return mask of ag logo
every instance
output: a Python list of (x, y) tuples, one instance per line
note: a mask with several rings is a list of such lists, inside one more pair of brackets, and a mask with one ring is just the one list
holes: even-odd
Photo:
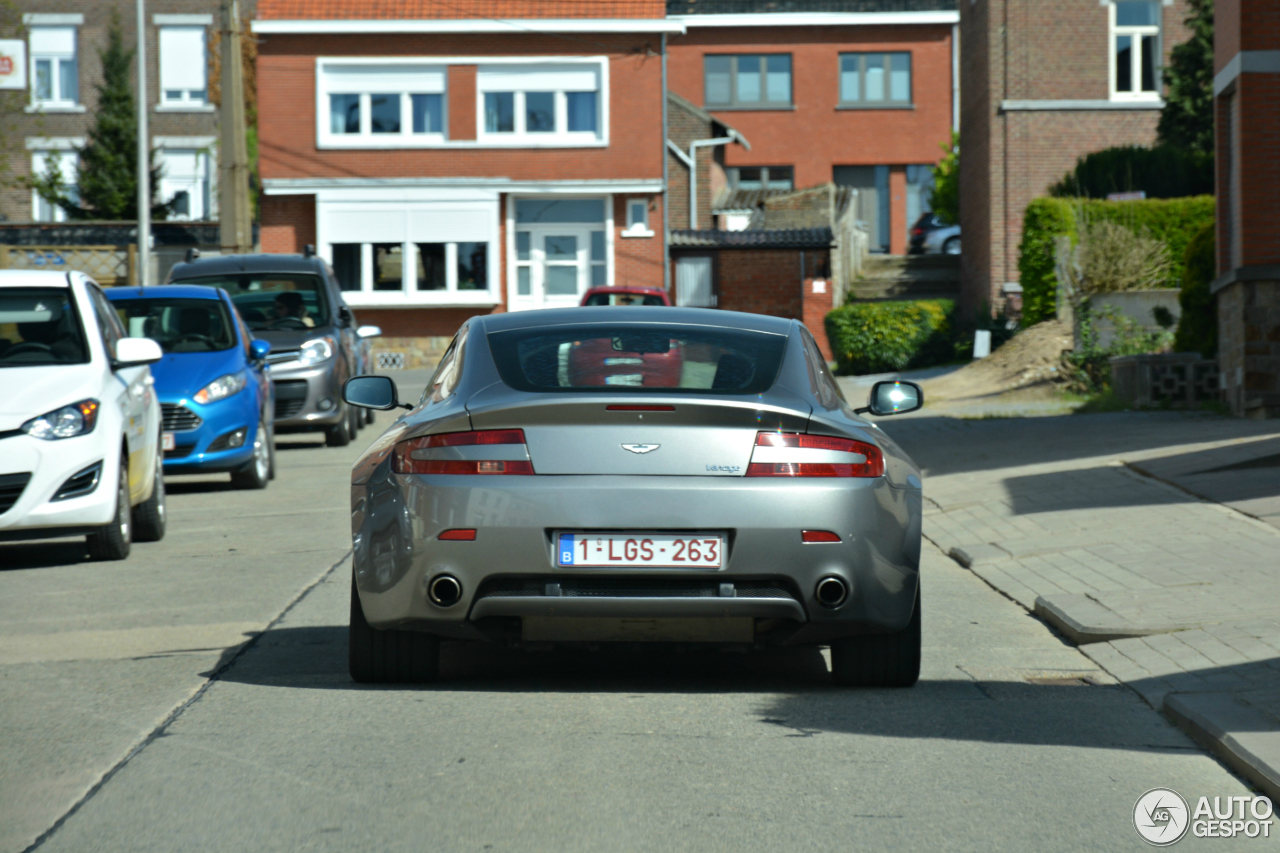
[(1168, 846), (1177, 842), (1186, 834), (1189, 824), (1189, 809), (1185, 800), (1174, 790), (1163, 788), (1155, 788), (1144, 793), (1135, 804), (1133, 817), (1135, 828), (1143, 840), (1155, 846)]
[(638, 454), (643, 454), (651, 452), (659, 448), (661, 446), (657, 444), (622, 444), (621, 447), (631, 452)]

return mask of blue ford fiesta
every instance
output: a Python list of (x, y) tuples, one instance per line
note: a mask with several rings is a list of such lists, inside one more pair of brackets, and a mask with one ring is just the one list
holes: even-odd
[(166, 355), (150, 367), (163, 415), (164, 467), (165, 474), (230, 472), (233, 486), (250, 489), (263, 489), (274, 475), (274, 392), (264, 363), (271, 344), (253, 338), (224, 290), (211, 286), (166, 286), (145, 288), (121, 287), (106, 290), (130, 337), (149, 337), (159, 344)]

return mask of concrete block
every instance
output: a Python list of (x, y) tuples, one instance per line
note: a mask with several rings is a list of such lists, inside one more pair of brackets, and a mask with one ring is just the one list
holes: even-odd
[(1280, 800), (1280, 720), (1231, 693), (1175, 693), (1164, 696), (1163, 712), (1180, 728), (1260, 789), (1275, 802)]

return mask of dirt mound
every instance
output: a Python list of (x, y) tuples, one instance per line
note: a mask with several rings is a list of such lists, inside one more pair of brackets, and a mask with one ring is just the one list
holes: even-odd
[(958, 370), (922, 383), (928, 400), (943, 401), (995, 395), (1036, 386), (1048, 388), (1063, 382), (1061, 363), (1063, 352), (1074, 346), (1069, 325), (1056, 320), (1049, 320), (1023, 330), (986, 358), (974, 361)]

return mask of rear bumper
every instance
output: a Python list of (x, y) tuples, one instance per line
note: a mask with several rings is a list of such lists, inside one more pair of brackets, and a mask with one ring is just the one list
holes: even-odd
[[(475, 624), (493, 617), (695, 618), (740, 617), (786, 622), (787, 642), (820, 642), (850, 634), (899, 630), (909, 622), (916, 592), (920, 547), (921, 491), (891, 488), (884, 479), (787, 481), (755, 478), (570, 476), (467, 477), (391, 475), (384, 483), (352, 486), (354, 565), (357, 586), (367, 619), (377, 628), (407, 627), (454, 636), (481, 636)], [(723, 532), (727, 538), (726, 560), (719, 570), (561, 568), (555, 564), (554, 534), (563, 531)], [(462, 583), (462, 599), (448, 608), (435, 605), (425, 594), (430, 580), (445, 573)], [(816, 584), (827, 575), (843, 579), (851, 589), (848, 599), (837, 608), (822, 606), (813, 595)], [(829, 530), (840, 535), (840, 543), (802, 544), (803, 529)], [(476, 528), (476, 541), (438, 541), (440, 531), (452, 528)], [(610, 593), (610, 584), (627, 586), (627, 592)], [(523, 583), (525, 589), (512, 593), (511, 583)]]

